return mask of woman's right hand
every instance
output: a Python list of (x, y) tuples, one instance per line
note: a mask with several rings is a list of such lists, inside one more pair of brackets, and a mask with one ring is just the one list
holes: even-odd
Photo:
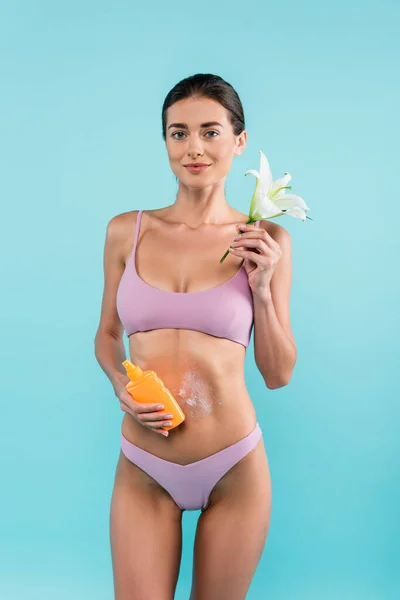
[(162, 427), (172, 425), (172, 415), (170, 415), (160, 408), (161, 404), (143, 404), (145, 403), (135, 401), (124, 385), (121, 385), (117, 391), (116, 389), (116, 394), (120, 401), (121, 410), (131, 415), (137, 422), (151, 430), (168, 438), (168, 431), (163, 430)]

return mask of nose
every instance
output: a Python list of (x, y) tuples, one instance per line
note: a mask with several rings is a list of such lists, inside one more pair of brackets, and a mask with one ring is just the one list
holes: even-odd
[(203, 154), (203, 150), (201, 147), (201, 145), (198, 140), (192, 140), (190, 146), (188, 150), (188, 155), (193, 158), (195, 158), (198, 156), (202, 156)]

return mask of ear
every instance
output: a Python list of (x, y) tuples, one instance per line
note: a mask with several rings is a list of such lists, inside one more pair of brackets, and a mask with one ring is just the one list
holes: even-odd
[(234, 154), (239, 156), (244, 150), (246, 146), (247, 142), (247, 134), (246, 130), (243, 130), (242, 133), (237, 136), (236, 141), (236, 145), (235, 149)]

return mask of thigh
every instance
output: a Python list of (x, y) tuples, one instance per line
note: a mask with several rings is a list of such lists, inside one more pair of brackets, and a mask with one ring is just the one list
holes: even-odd
[(195, 538), (192, 588), (190, 600), (244, 600), (264, 548), (269, 528), (272, 505), (272, 490), (268, 462), (262, 438), (255, 448), (233, 467), (216, 485), (210, 497), (209, 505), (199, 518)]
[(180, 568), (182, 545), (182, 512), (169, 495), (146, 473), (127, 459), (121, 451), (117, 467), (111, 502), (110, 519), (110, 539), (114, 580), (115, 600), (148, 600), (152, 597), (156, 600), (173, 600)]

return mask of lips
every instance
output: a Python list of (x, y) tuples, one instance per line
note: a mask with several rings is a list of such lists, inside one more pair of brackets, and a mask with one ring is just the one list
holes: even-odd
[(207, 169), (210, 165), (204, 164), (194, 164), (192, 165), (188, 164), (190, 165), (185, 165), (185, 166), (190, 172), (195, 173), (201, 172)]

